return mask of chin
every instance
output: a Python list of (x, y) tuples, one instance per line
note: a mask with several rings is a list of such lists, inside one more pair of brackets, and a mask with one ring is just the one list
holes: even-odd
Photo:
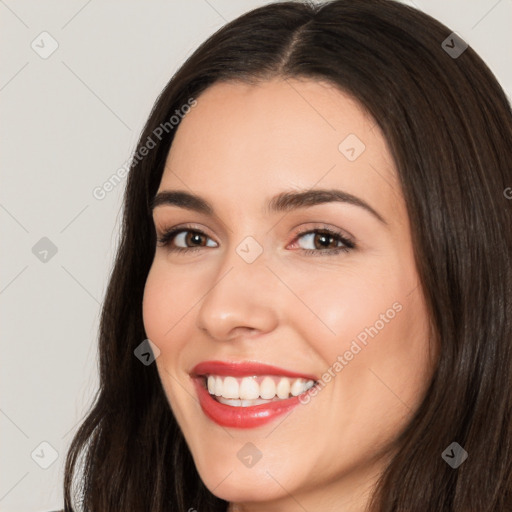
[(282, 497), (284, 490), (265, 471), (266, 468), (262, 466), (256, 473), (256, 468), (244, 469), (232, 469), (225, 471), (208, 470), (199, 472), (201, 478), (203, 482), (212, 494), (226, 501), (233, 502), (253, 502), (270, 501)]

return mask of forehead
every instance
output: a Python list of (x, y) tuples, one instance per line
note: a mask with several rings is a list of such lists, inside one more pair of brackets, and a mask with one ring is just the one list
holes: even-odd
[(395, 170), (386, 142), (374, 120), (352, 97), (329, 84), (320, 82), (278, 79), (254, 85), (235, 82), (217, 83), (205, 90), (197, 99), (197, 106), (189, 111), (180, 124), (168, 156), (159, 190), (188, 189), (205, 197), (213, 204), (226, 205), (232, 213), (236, 213), (236, 203), (246, 210), (252, 205), (261, 211), (263, 200), (283, 190), (321, 188), (337, 188), (361, 197), (384, 212), (390, 209), (400, 195)]

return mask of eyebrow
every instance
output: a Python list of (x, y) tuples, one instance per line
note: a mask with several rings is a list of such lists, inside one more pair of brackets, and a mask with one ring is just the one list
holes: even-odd
[[(370, 213), (382, 223), (387, 225), (386, 221), (378, 212), (362, 199), (358, 197), (341, 190), (333, 189), (314, 189), (312, 190), (283, 192), (271, 198), (267, 205), (266, 211), (269, 213), (288, 212), (294, 210), (332, 202), (340, 202), (349, 204), (363, 208)], [(150, 207), (152, 212), (156, 208), (163, 205), (175, 206), (194, 211), (208, 215), (214, 215), (214, 208), (203, 198), (197, 195), (185, 191), (175, 190), (177, 191), (165, 190), (157, 194), (152, 201)]]

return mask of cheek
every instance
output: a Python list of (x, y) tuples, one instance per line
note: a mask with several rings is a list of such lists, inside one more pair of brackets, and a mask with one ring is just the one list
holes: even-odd
[(324, 269), (317, 271), (313, 281), (310, 272), (297, 273), (295, 278), (290, 277), (296, 285), (294, 291), (303, 304), (298, 306), (295, 299), (293, 311), (296, 318), (296, 325), (302, 327), (302, 335), (322, 356), (326, 363), (332, 364), (339, 355), (350, 349), (353, 340), (357, 339), (362, 347), (372, 337), (370, 333), (375, 333), (374, 325), (379, 333), (389, 331), (389, 326), (399, 320), (400, 313), (396, 311), (403, 308), (402, 300), (409, 286), (394, 277), (392, 272), (387, 272), (367, 265), (354, 269)]
[(415, 291), (416, 274), (404, 265), (400, 268), (372, 268), (368, 265), (358, 271), (318, 273), (315, 279), (315, 286), (311, 286), (311, 278), (306, 276), (296, 278), (297, 294), (306, 306), (295, 310), (295, 325), (301, 327), (301, 335), (325, 363), (325, 373), (321, 376), (337, 402), (348, 405), (353, 414), (358, 409), (361, 413), (360, 420), (364, 424), (371, 412), (396, 410), (399, 416), (418, 403), (430, 378), (432, 363), (429, 347), (428, 312), (418, 287)]
[(157, 255), (146, 280), (142, 305), (142, 312), (146, 333), (149, 339), (166, 344), (159, 348), (164, 351), (170, 340), (174, 341), (180, 338), (176, 334), (185, 323), (190, 321), (194, 312), (194, 307), (204, 292), (196, 286), (200, 280), (197, 275), (189, 277), (178, 269), (171, 272), (165, 262)]
[(155, 362), (160, 376), (161, 382), (171, 408), (178, 421), (183, 421), (181, 411), (172, 406), (179, 402), (180, 395), (177, 387), (173, 385), (176, 377), (176, 368), (180, 366), (183, 352), (187, 338), (185, 330), (193, 312), (192, 308), (197, 299), (197, 297), (184, 280), (178, 278), (178, 273), (168, 271), (161, 262), (156, 259), (148, 275), (144, 290), (142, 308), (144, 328), (147, 337), (159, 347), (160, 354)]
[[(175, 346), (182, 337), (176, 335), (187, 319), (187, 315), (192, 313), (191, 309), (197, 299), (191, 286), (192, 282), (177, 278), (177, 274), (166, 271), (160, 263), (155, 261), (149, 272), (145, 285), (142, 308), (145, 331), (148, 338), (157, 344), (164, 359), (168, 357), (180, 347)], [(169, 340), (173, 340), (172, 345)]]
[(161, 340), (165, 332), (169, 327), (169, 323), (170, 317), (166, 315), (166, 311), (171, 312), (174, 308), (172, 301), (172, 296), (166, 292), (166, 285), (164, 280), (158, 278), (158, 274), (152, 267), (148, 275), (145, 286), (142, 305), (144, 326), (147, 337), (153, 341)]

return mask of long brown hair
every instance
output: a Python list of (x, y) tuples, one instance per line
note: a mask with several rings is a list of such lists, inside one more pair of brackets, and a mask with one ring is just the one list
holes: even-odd
[[(145, 282), (154, 256), (156, 238), (149, 206), (158, 188), (166, 160), (177, 126), (155, 138), (155, 129), (213, 83), (228, 79), (254, 83), (275, 77), (329, 81), (358, 100), (375, 119), (386, 138), (395, 163), (410, 219), (416, 264), (430, 314), (433, 332), (441, 347), (438, 364), (425, 397), (411, 422), (396, 439), (397, 453), (381, 477), (370, 509), (381, 512), (503, 512), (512, 509), (512, 202), (504, 191), (512, 186), (512, 116), (510, 105), (495, 77), (470, 46), (457, 56), (443, 44), (453, 31), (427, 15), (392, 0), (337, 0), (321, 4), (290, 2), (275, 3), (254, 10), (225, 25), (200, 46), (178, 70), (158, 98), (141, 135), (137, 151), (152, 137), (156, 145), (130, 169), (125, 195), (121, 239), (102, 310), (99, 338), (100, 386), (91, 409), (72, 441), (65, 467), (65, 511), (72, 511), (73, 496), (82, 510), (92, 512), (125, 511), (225, 511), (229, 503), (214, 496), (200, 480), (187, 445), (168, 404), (155, 365), (144, 366), (134, 355), (134, 350), (145, 338), (141, 306)], [(455, 470), (440, 455), (454, 441), (469, 453), (468, 459)], [(462, 49), (461, 42), (448, 39), (450, 48)]]

